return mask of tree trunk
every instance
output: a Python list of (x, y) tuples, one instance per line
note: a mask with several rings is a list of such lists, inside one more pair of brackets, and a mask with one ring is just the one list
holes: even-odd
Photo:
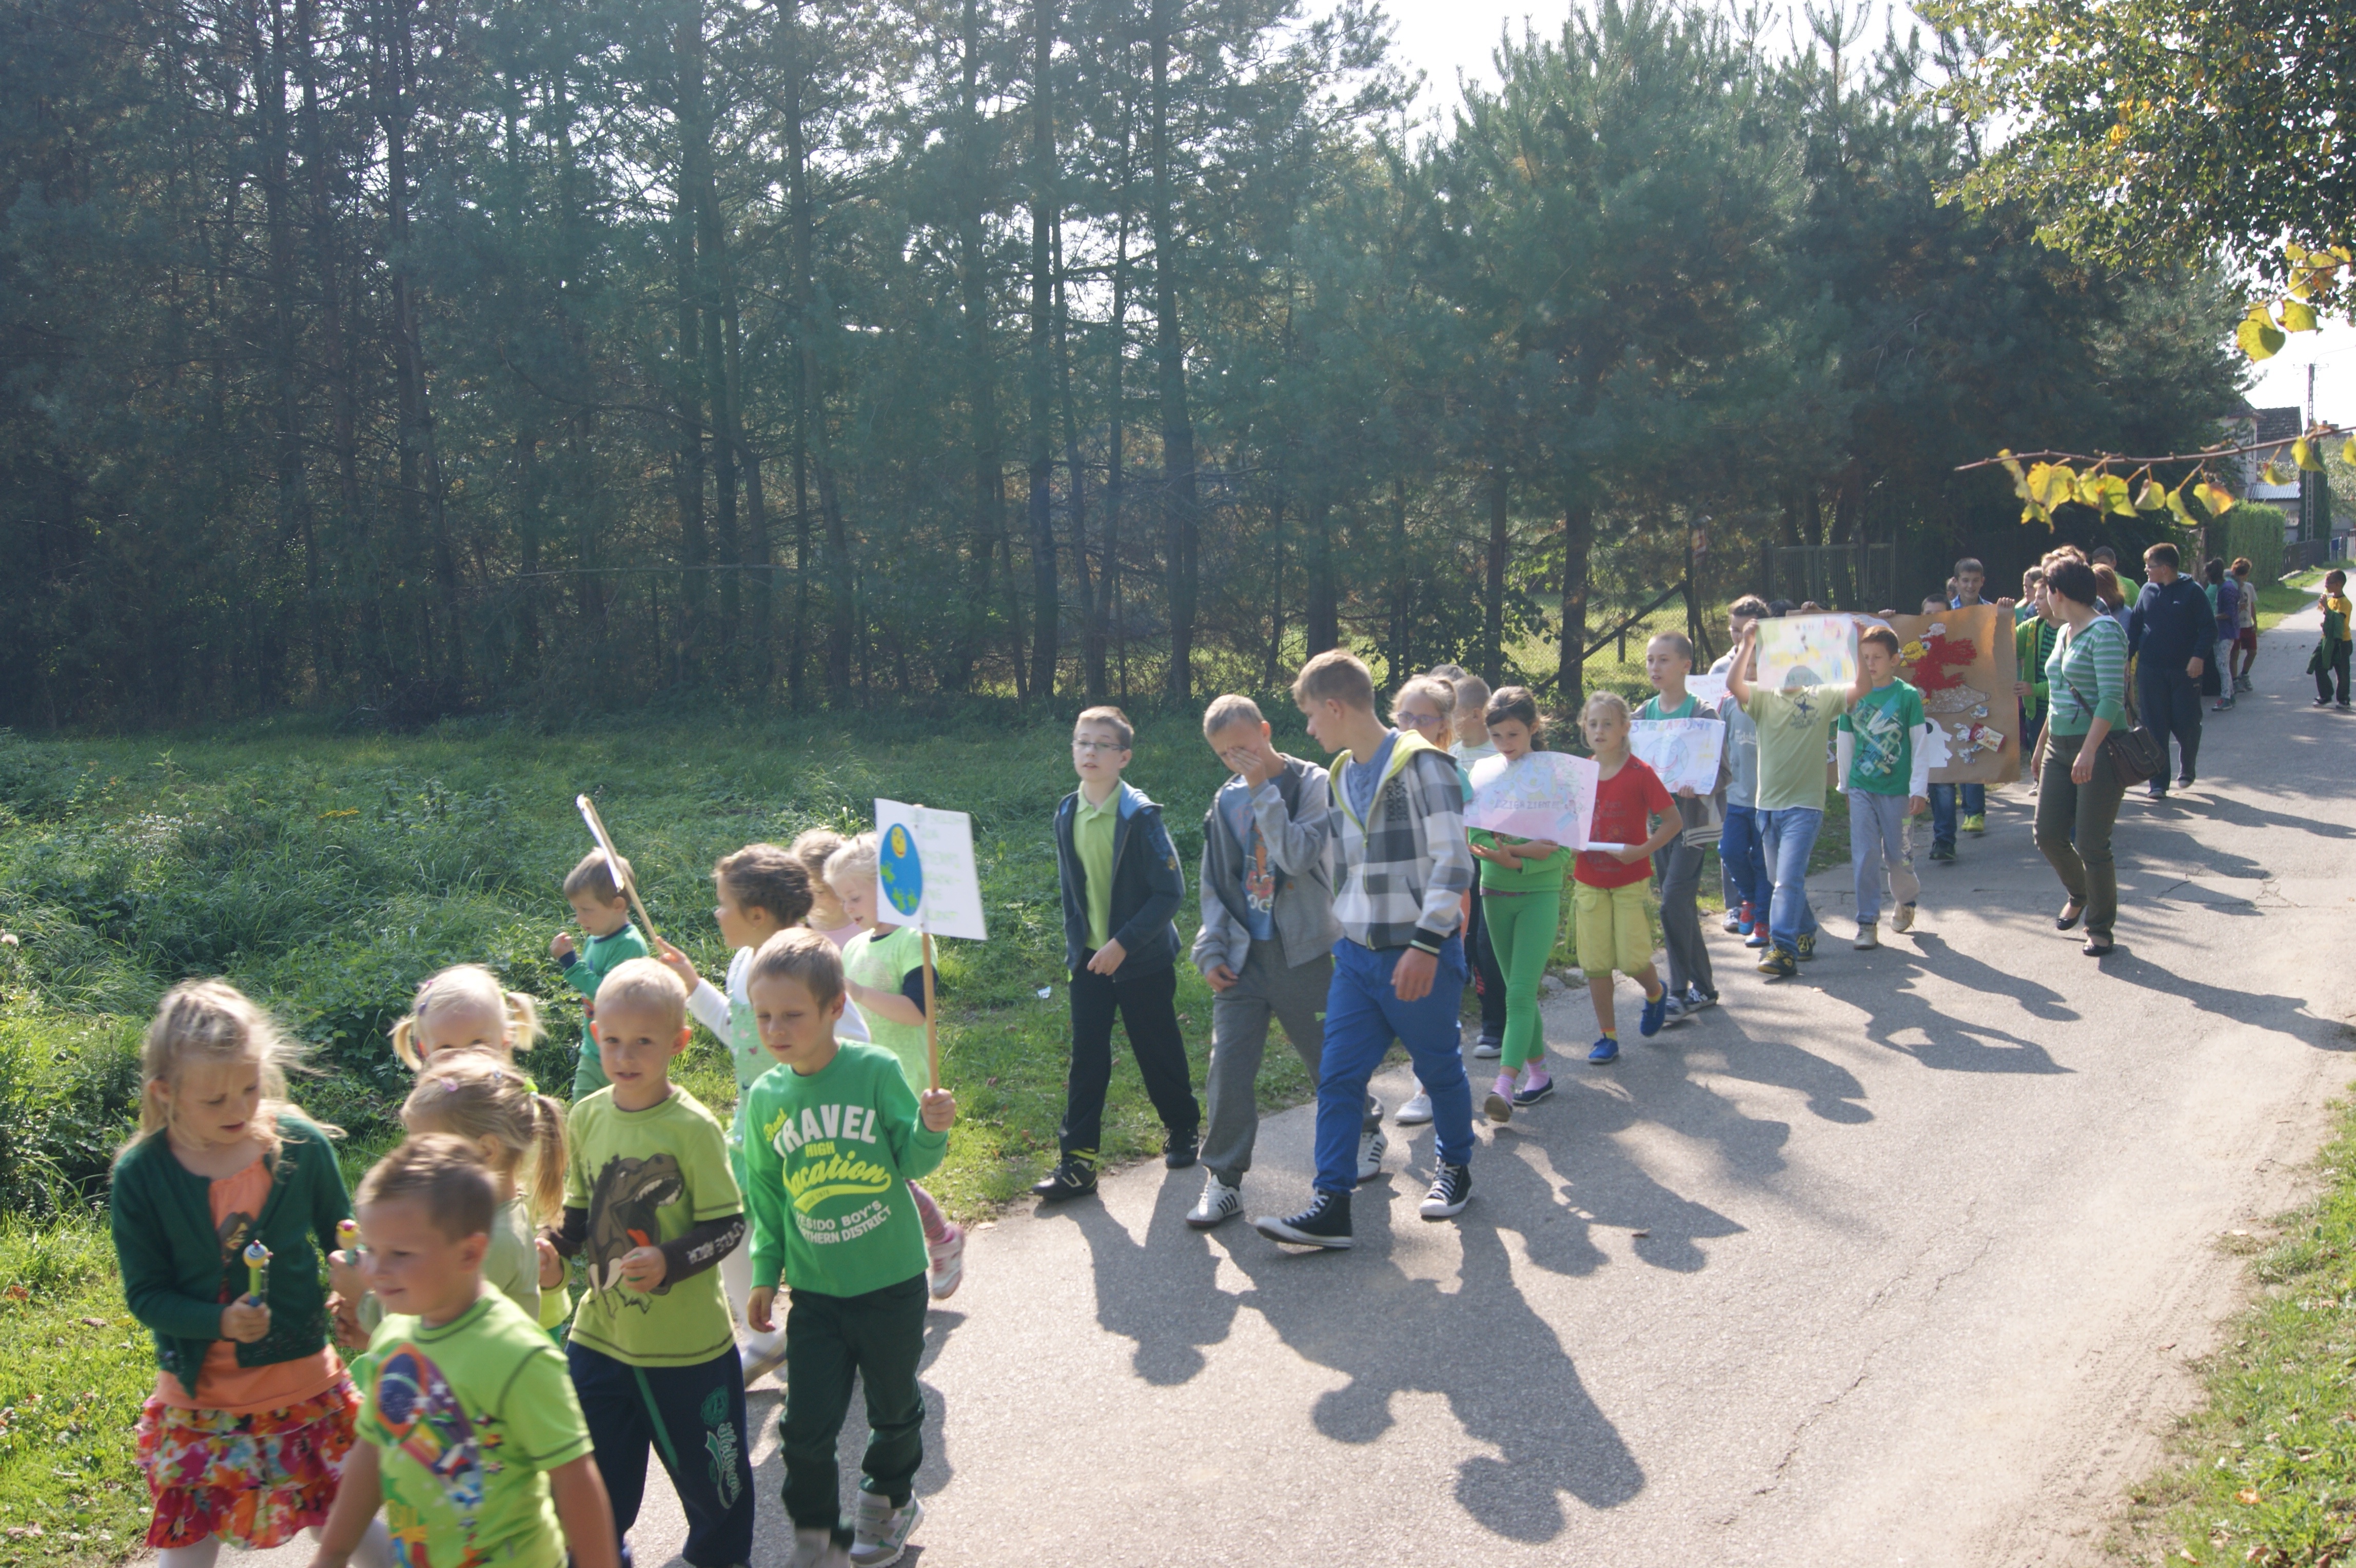
[(1172, 703), (1183, 706), (1192, 703), (1191, 662), (1196, 606), (1197, 500), (1194, 438), (1188, 404), (1179, 313), (1183, 274), (1173, 187), (1168, 69), (1174, 15), (1183, 0), (1152, 0), (1150, 105), (1158, 383), (1165, 479), (1162, 495), (1171, 647), (1164, 690)]
[(281, 0), (270, 0), (270, 36), (266, 67), (258, 95), (269, 247), (269, 285), (272, 297), (277, 499), (281, 543), (299, 546), (303, 567), (303, 616), (313, 682), (323, 680), (327, 659), (319, 598), (320, 574), (312, 505), (307, 488), (301, 416), (303, 374), (299, 359), (295, 315), (296, 271), (291, 200), (291, 157), (286, 100), (287, 26)]
[(1335, 581), (1330, 500), (1321, 484), (1312, 483), (1304, 510), (1303, 532), (1308, 559), (1305, 614), (1305, 658), (1339, 646), (1337, 585)]
[(1057, 545), (1052, 517), (1052, 364), (1055, 348), (1054, 235), (1059, 218), (1055, 188), (1056, 155), (1052, 71), (1057, 17), (1055, 0), (1033, 0), (1033, 77), (1031, 357), (1029, 381), (1029, 507), (1034, 585), (1031, 689), (1047, 703), (1053, 700), (1057, 671), (1059, 620)]
[(1493, 689), (1503, 682), (1502, 643), (1505, 583), (1510, 541), (1509, 520), (1510, 481), (1504, 463), (1493, 461), (1489, 476), (1489, 533), (1484, 586), (1482, 677)]
[(1590, 505), (1583, 501), (1567, 507), (1563, 532), (1564, 555), (1561, 599), (1561, 628), (1558, 691), (1564, 714), (1576, 715), (1584, 708), (1583, 662), (1590, 590), (1590, 562), (1593, 535), (1593, 512)]
[[(981, 222), (984, 194), (980, 144), (979, 96), (980, 48), (979, 0), (963, 0), (960, 156), (964, 171), (959, 198), (958, 237), (975, 501), (969, 551), (966, 610), (948, 664), (952, 690), (969, 691), (986, 637), (992, 559), (1003, 524), (1005, 498), (989, 336), (989, 297)], [(1018, 657), (1017, 679), (1024, 673)]]
[(1086, 468), (1072, 380), (1068, 337), (1069, 309), (1062, 256), (1061, 226), (1058, 221), (1055, 241), (1055, 357), (1065, 434), (1075, 576), (1079, 596), (1077, 615), (1082, 635), (1084, 701), (1091, 706), (1106, 701), (1105, 635), (1098, 600), (1098, 586), (1088, 556)]

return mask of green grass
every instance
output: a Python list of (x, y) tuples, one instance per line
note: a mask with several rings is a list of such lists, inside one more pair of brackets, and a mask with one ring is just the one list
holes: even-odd
[(2137, 1509), (2126, 1531), (2135, 1549), (2160, 1543), (2169, 1561), (2284, 1568), (2356, 1562), (2356, 1110), (2344, 1109), (2337, 1134), (2319, 1158), (2326, 1189), (2311, 1204), (2275, 1221), (2272, 1244), (2233, 1234), (2225, 1244), (2254, 1251), (2250, 1272), (2262, 1294), (2227, 1330), (2225, 1345), (2204, 1366), (2208, 1399), (2177, 1434), (2171, 1465), (2133, 1494)]
[(2257, 628), (2261, 633), (2274, 630), (2286, 617), (2302, 612), (2315, 603), (2315, 594), (2306, 591), (2309, 587), (2319, 589), (2324, 573), (2319, 570), (2311, 573), (2300, 573), (2283, 579), (2278, 583), (2260, 583), (2257, 586)]
[(143, 1542), (147, 1520), (147, 1490), (134, 1464), (130, 1433), (155, 1376), (150, 1337), (131, 1319), (115, 1282), (112, 1250), (102, 1226), (85, 1219), (62, 1220), (37, 1231), (18, 1222), (0, 1227), (0, 1568), (63, 1568), (123, 1561)]
[[(2356, 562), (2344, 558), (2326, 563), (2322, 565), (2288, 575), (2281, 580), (2284, 585), (2296, 588), (2319, 588), (2326, 575), (2332, 570), (2349, 571), (2356, 568)], [(2265, 591), (2262, 586), (2261, 603), (2265, 603)]]

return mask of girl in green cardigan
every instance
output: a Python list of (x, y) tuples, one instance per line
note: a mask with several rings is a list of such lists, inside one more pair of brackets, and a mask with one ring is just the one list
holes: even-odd
[[(325, 1523), (353, 1439), (359, 1394), (327, 1337), (328, 1313), (319, 1262), (350, 1210), (328, 1133), (287, 1101), (284, 1069), (294, 1050), (267, 1014), (226, 983), (200, 980), (176, 986), (165, 998), (144, 1039), (141, 1130), (116, 1159), (111, 1199), (112, 1228), (129, 1309), (154, 1333), (159, 1372), (137, 1425), (137, 1453), (154, 1503), (146, 1543), (158, 1551), (161, 1568), (210, 1568), (223, 1539), (252, 1551), (271, 1548)], [(363, 1546), (374, 1563), (390, 1562), (380, 1525)]]

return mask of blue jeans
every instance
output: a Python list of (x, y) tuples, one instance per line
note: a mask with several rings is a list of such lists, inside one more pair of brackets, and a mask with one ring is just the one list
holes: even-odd
[(1762, 834), (1768, 864), (1772, 867), (1773, 891), (1770, 926), (1771, 941), (1776, 950), (1795, 952), (1799, 937), (1818, 929), (1804, 887), (1809, 857), (1822, 828), (1822, 808), (1789, 808), (1759, 813), (1764, 823)]
[(2193, 779), (2203, 726), (2197, 682), (2179, 666), (2157, 665), (2139, 660), (2136, 669), (2139, 719), (2159, 739), (2163, 758), (2162, 770), (2150, 780), (2150, 785), (2164, 794), (2169, 782), (2167, 761), (2171, 737), (2177, 747), (2179, 780)]
[(1737, 898), (1752, 906), (1755, 914), (1763, 914), (1771, 906), (1772, 887), (1762, 841), (1763, 817), (1751, 807), (1730, 804), (1726, 809), (1719, 846), (1722, 865), (1732, 883)]
[(1450, 939), (1439, 955), (1432, 989), (1418, 1002), (1401, 1003), (1392, 986), (1392, 973), (1406, 949), (1372, 950), (1346, 939), (1337, 941), (1326, 1010), (1315, 1135), (1316, 1188), (1345, 1196), (1357, 1187), (1357, 1145), (1364, 1123), (1368, 1082), (1395, 1036), (1408, 1048), (1419, 1083), (1430, 1099), (1440, 1161), (1460, 1165), (1468, 1163), (1472, 1145), (1471, 1087), (1462, 1057), (1458, 1016), (1467, 973), (1461, 935)]
[(1986, 786), (1976, 784), (1932, 784), (1929, 788), (1929, 799), (1933, 819), (1934, 844), (1952, 847), (1956, 842), (1958, 815), (1957, 794), (1961, 792), (1961, 811), (1964, 815), (1984, 816), (1986, 811)]

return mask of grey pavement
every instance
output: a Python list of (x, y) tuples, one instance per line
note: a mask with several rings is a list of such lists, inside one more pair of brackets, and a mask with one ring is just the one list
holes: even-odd
[[(2202, 782), (2164, 808), (2131, 793), (2118, 828), (2124, 904), (2117, 952), (2098, 965), (2051, 926), (2062, 893), (2030, 841), (2027, 787), (2004, 789), (1956, 866), (1927, 865), (1922, 923), (1876, 953), (1853, 953), (1846, 869), (1813, 879), (1826, 939), (1797, 983), (1762, 981), (1734, 937), (1710, 936), (1724, 1005), (1599, 1069), (1583, 1063), (1593, 1024), (1583, 993), (1548, 1003), (1558, 1098), (1479, 1138), (1472, 1207), (1454, 1224), (1417, 1218), (1433, 1153), (1430, 1128), (1395, 1138), (1386, 1174), (1357, 1197), (1355, 1251), (1289, 1254), (1237, 1221), (1205, 1236), (1183, 1224), (1201, 1176), (1141, 1166), (1107, 1178), (1099, 1197), (1040, 1214), (1019, 1208), (975, 1234), (964, 1290), (931, 1317), (920, 1561), (941, 1564), (1558, 1563), (1590, 1555), (1628, 1564), (2049, 1563), (2090, 1561), (2124, 1487), (2158, 1461), (2166, 1423), (2198, 1392), (2190, 1368), (2245, 1288), (2225, 1236), (2294, 1202), (2334, 1096), (2355, 1076), (2356, 808), (2346, 785), (2356, 720), (2308, 707), (2312, 615), (2265, 639), (2257, 695), (2208, 722)], [(1247, 1212), (1297, 1208), (1308, 1190), (1311, 1115), (1304, 1107), (1267, 1122)], [(764, 1568), (788, 1557), (773, 1426), (780, 1395), (755, 1396)], [(658, 1476), (633, 1543), (640, 1564), (659, 1564), (681, 1537), (675, 1499)], [(1376, 1085), (1393, 1105), (1408, 1090), (1398, 1069)], [(845, 1429), (847, 1484), (862, 1434)]]

